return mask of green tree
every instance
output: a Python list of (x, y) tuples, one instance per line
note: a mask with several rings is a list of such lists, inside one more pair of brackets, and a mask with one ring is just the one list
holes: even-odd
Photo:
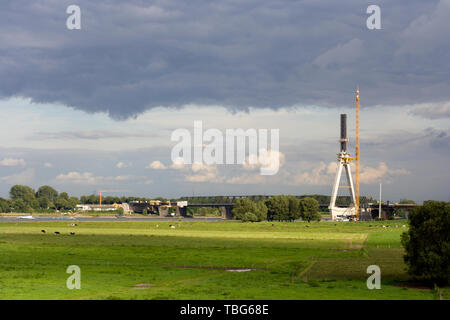
[(31, 188), (27, 186), (24, 186), (16, 184), (17, 185), (12, 186), (10, 192), (9, 190), (9, 195), (12, 201), (13, 200), (21, 200), (25, 203), (25, 207), (23, 212), (31, 212), (31, 207), (36, 205), (36, 201), (35, 203), (34, 201), (36, 198), (34, 194), (34, 189)]
[(68, 200), (64, 199), (65, 198), (58, 197), (54, 203), (57, 210), (63, 210), (69, 207), (69, 203)]
[(289, 213), (287, 218), (289, 218), (287, 220), (293, 221), (299, 218), (300, 218), (300, 201), (297, 197), (293, 196), (287, 196), (288, 201), (289, 205)]
[(39, 188), (36, 193), (36, 196), (38, 199), (45, 198), (51, 201), (51, 202), (55, 201), (58, 196), (58, 192), (53, 188), (51, 186), (45, 185), (40, 187)]
[(38, 199), (40, 208), (45, 210), (49, 209), (54, 208), (54, 204), (51, 200), (46, 197), (39, 197)]
[(15, 185), (11, 187), (10, 192), (10, 197), (12, 200), (16, 200), (20, 199), (24, 201), (26, 205), (30, 206), (32, 201), (35, 199), (35, 194), (34, 189), (30, 188), (30, 187), (22, 185)]
[(9, 212), (10, 210), (10, 201), (6, 199), (0, 198), (0, 211), (3, 212)]
[(25, 213), (27, 213), (32, 211), (31, 207), (22, 199), (20, 198), (16, 198), (18, 199), (13, 200), (12, 205), (14, 212)]
[(427, 279), (432, 280), (439, 285), (449, 284), (450, 276), (450, 203), (433, 201), (429, 201), (421, 207), (414, 208), (409, 215), (409, 230), (403, 233), (401, 237), (402, 244), (405, 249), (404, 261), (408, 267), (409, 274)]
[(258, 220), (259, 221), (263, 221), (267, 220), (268, 209), (264, 202), (262, 200), (256, 203), (256, 210), (255, 215), (257, 216)]
[(79, 204), (79, 201), (77, 197), (70, 197), (68, 201), (68, 205), (71, 210), (77, 207), (75, 206)]
[(256, 204), (252, 201), (247, 198), (238, 198), (232, 211), (232, 212), (235, 219), (242, 220), (247, 212), (250, 212), (255, 213), (257, 210)]
[(321, 217), (319, 213), (319, 205), (318, 201), (312, 198), (308, 197), (307, 197), (300, 200), (300, 215), (302, 219), (309, 222), (312, 220), (320, 220)]
[(59, 194), (59, 198), (63, 199), (67, 201), (69, 200), (69, 196), (67, 192), (62, 192)]
[(277, 195), (279, 196), (274, 196), (270, 198), (270, 199), (266, 201), (266, 205), (268, 209), (268, 219), (271, 220), (276, 220), (280, 221), (285, 220), (289, 220), (289, 200), (287, 196), (281, 195)]
[(400, 204), (416, 204), (416, 202), (412, 200), (402, 199), (401, 199), (399, 203)]
[(33, 199), (32, 201), (31, 199), (29, 206), (34, 210), (39, 210), (40, 208), (39, 201), (37, 199)]

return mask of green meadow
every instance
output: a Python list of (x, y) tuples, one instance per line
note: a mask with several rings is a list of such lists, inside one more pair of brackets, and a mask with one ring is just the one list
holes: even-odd
[[(411, 285), (403, 261), (403, 250), (400, 244), (400, 234), (406, 230), (404, 221), (374, 222), (311, 222), (275, 222), (243, 223), (236, 221), (184, 221), (143, 221), (82, 222), (58, 221), (46, 222), (28, 221), (0, 223), (0, 299), (261, 299), (437, 299), (437, 293), (430, 288)], [(365, 284), (369, 275), (365, 272), (369, 265), (378, 265), (381, 269), (381, 290), (369, 290)], [(67, 290), (66, 281), (69, 276), (65, 271), (70, 264), (81, 268), (81, 289)], [(443, 299), (449, 299), (449, 289), (443, 289)], [(238, 269), (252, 269), (243, 272)]]

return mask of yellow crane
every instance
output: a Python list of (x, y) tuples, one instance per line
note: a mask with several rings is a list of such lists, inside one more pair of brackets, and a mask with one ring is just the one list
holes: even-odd
[(100, 208), (102, 205), (102, 193), (120, 192), (131, 192), (131, 190), (98, 190), (98, 194), (100, 198), (99, 201)]
[(356, 219), (359, 219), (360, 196), (359, 182), (360, 160), (360, 107), (359, 88), (357, 88), (356, 95), (356, 130), (355, 153), (356, 162), (355, 169), (355, 185), (356, 209), (355, 207), (356, 215)]

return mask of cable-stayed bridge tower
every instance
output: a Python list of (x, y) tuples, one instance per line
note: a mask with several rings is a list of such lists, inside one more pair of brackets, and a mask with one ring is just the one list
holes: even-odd
[[(332, 219), (335, 220), (342, 218), (355, 216), (357, 207), (355, 189), (353, 183), (351, 169), (351, 162), (354, 158), (348, 153), (347, 144), (348, 146), (347, 127), (347, 114), (341, 114), (341, 134), (339, 142), (340, 142), (340, 151), (338, 155), (338, 167), (334, 184), (329, 207)], [(336, 201), (338, 194), (339, 188), (344, 188), (349, 190), (351, 200), (351, 204), (347, 207), (340, 207), (336, 206)], [(341, 181), (343, 170), (345, 174), (348, 185), (341, 186)]]

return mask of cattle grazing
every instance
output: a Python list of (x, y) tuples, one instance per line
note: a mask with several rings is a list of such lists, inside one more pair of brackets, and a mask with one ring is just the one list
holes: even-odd
[(70, 235), (75, 235), (75, 232), (70, 232)]
[(61, 233), (57, 231), (53, 233), (56, 235), (59, 235)]
[(41, 230), (42, 233), (46, 233), (46, 231), (45, 230)]

